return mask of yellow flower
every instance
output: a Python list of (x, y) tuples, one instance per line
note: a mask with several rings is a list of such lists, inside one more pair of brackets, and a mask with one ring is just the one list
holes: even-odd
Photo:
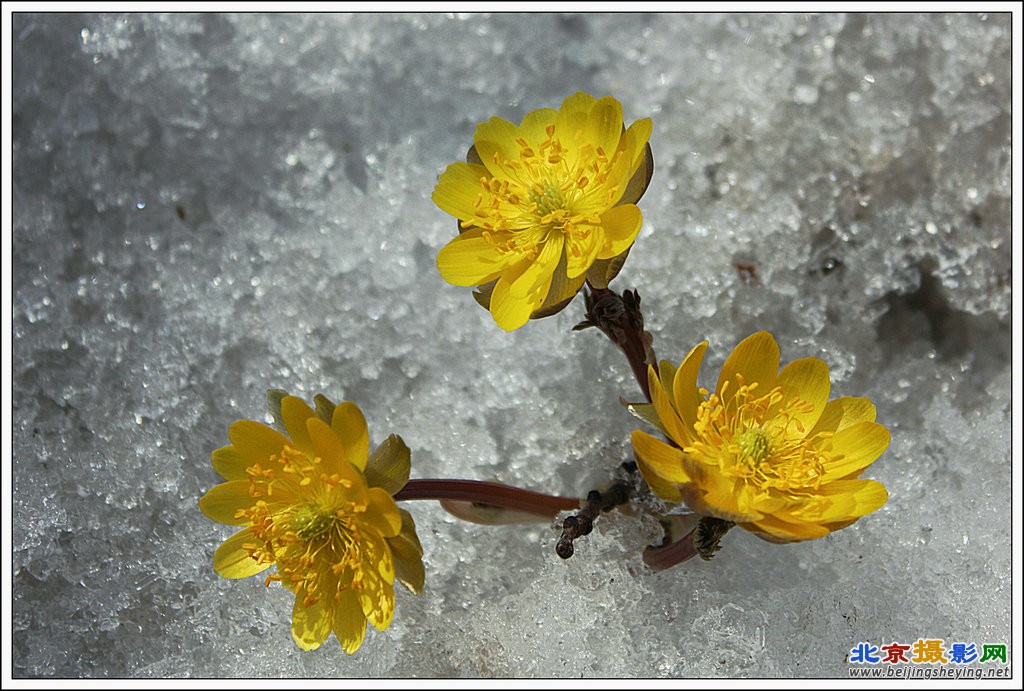
[(496, 116), (478, 126), (467, 161), (451, 164), (441, 176), (431, 198), (444, 211), (459, 219), (460, 234), (441, 250), (436, 262), (443, 279), (457, 286), (481, 286), (475, 296), (504, 330), (520, 328), (529, 318), (547, 316), (564, 308), (589, 277), (591, 284), (602, 289), (617, 274), (642, 225), (642, 214), (636, 205), (650, 181), (654, 163), (648, 142), (652, 126), (650, 118), (641, 119), (625, 130), (621, 103), (609, 96), (598, 99), (581, 92), (566, 99), (559, 110), (541, 109), (527, 114), (519, 126)]
[(424, 577), (421, 549), (411, 514), (398, 508), (392, 496), (409, 481), (409, 450), (398, 436), (392, 435), (370, 455), (366, 421), (356, 405), (346, 402), (336, 406), (323, 396), (316, 397), (316, 413), (299, 398), (271, 396), (272, 410), (288, 432), (288, 437), (260, 423), (247, 420), (234, 423), (228, 431), (232, 444), (212, 452), (212, 467), (227, 481), (210, 489), (198, 504), (211, 520), (245, 528), (226, 540), (214, 553), (214, 569), (225, 578), (246, 578), (276, 564), (276, 572), (266, 578), (266, 585), (278, 580), (296, 595), (291, 623), (293, 638), (305, 651), (318, 648), (333, 630), (346, 653), (354, 653), (362, 644), (368, 620), (379, 630), (388, 628), (394, 613), (394, 579), (415, 593), (422, 591)]
[(888, 447), (890, 436), (886, 428), (875, 422), (875, 407), (865, 398), (842, 397), (828, 402), (830, 383), (826, 363), (813, 357), (796, 360), (779, 371), (780, 350), (771, 334), (759, 331), (740, 342), (724, 364), (714, 394), (698, 388), (695, 380), (708, 342), (695, 346), (677, 368), (663, 361), (659, 372), (649, 368), (652, 405), (634, 406), (634, 413), (658, 426), (675, 445), (668, 444), (638, 430), (631, 437), (639, 466), (654, 493), (669, 502), (684, 502), (697, 513), (731, 521), (771, 542), (791, 542), (820, 538), (885, 505), (888, 495), (882, 483), (857, 478)]

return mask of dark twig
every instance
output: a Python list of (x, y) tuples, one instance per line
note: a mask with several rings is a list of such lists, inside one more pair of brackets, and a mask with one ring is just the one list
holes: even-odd
[[(602, 492), (597, 490), (589, 492), (584, 508), (574, 515), (568, 517), (563, 521), (562, 534), (556, 546), (555, 552), (563, 559), (569, 559), (574, 553), (573, 540), (592, 533), (594, 522), (600, 514), (628, 502), (633, 492), (633, 484), (630, 477), (615, 482)], [(630, 474), (635, 473), (636, 465), (632, 463), (624, 463), (623, 468)]]
[(644, 329), (644, 321), (640, 306), (640, 297), (636, 291), (626, 290), (621, 296), (608, 288), (592, 288), (588, 286), (588, 290), (585, 294), (586, 319), (574, 326), (574, 330), (596, 327), (600, 330), (625, 353), (635, 377), (648, 401), (651, 401), (647, 372), (648, 366), (656, 363), (653, 347), (653, 336)]

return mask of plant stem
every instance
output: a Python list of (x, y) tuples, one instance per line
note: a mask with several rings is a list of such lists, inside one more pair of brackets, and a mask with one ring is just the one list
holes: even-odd
[(581, 501), (577, 498), (551, 495), (493, 482), (455, 479), (410, 479), (404, 488), (394, 495), (395, 501), (410, 500), (450, 500), (476, 503), (518, 510), (543, 516), (555, 517), (561, 511), (578, 509)]
[(634, 375), (648, 402), (651, 401), (648, 380), (648, 366), (657, 364), (652, 345), (653, 337), (650, 333), (644, 330), (643, 317), (640, 307), (640, 297), (636, 291), (625, 290), (621, 296), (608, 288), (594, 288), (588, 284), (588, 291), (585, 295), (586, 307), (586, 320), (576, 325), (574, 331), (595, 326), (624, 352)]

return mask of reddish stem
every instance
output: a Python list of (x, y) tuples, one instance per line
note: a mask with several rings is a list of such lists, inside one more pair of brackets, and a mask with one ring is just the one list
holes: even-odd
[(464, 501), (513, 509), (544, 516), (554, 517), (561, 511), (578, 509), (581, 501), (577, 498), (550, 495), (494, 482), (452, 479), (411, 479), (394, 497), (395, 501), (408, 500), (445, 500)]
[(692, 558), (698, 554), (694, 541), (696, 530), (693, 530), (677, 541), (664, 546), (648, 546), (643, 552), (643, 562), (655, 570), (663, 570), (684, 562)]

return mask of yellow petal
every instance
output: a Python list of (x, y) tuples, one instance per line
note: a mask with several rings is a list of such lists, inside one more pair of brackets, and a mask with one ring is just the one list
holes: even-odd
[(257, 500), (249, 495), (250, 483), (247, 478), (246, 480), (235, 480), (217, 485), (210, 489), (198, 502), (201, 511), (208, 517), (215, 521), (229, 525), (241, 526), (249, 524), (249, 519), (245, 517), (236, 517), (237, 510), (251, 508)]
[[(483, 236), (484, 230), (477, 228), (466, 231), (452, 240), (440, 250), (436, 261), (437, 267), (443, 279), (451, 284), (461, 286), (473, 286), (483, 284), (495, 279), (510, 267), (514, 261), (518, 261), (520, 257), (515, 252), (501, 252), (492, 241)], [(502, 234), (496, 233), (496, 237)]]
[[(707, 466), (690, 463), (685, 466), (694, 481), (681, 489), (683, 500), (694, 512), (710, 515), (725, 520), (740, 522), (749, 521), (761, 518), (761, 514), (753, 509), (751, 500), (745, 497), (741, 504), (739, 497), (748, 491), (743, 488), (743, 480), (720, 474), (716, 468), (709, 470)], [(695, 473), (689, 471), (700, 471)]]
[(506, 168), (501, 164), (506, 161), (519, 161), (521, 148), (515, 141), (520, 136), (518, 126), (502, 118), (495, 116), (488, 121), (479, 124), (474, 136), (474, 145), (481, 161), (491, 175), (503, 178), (507, 176)]
[(303, 594), (301, 590), (296, 596), (292, 616), (292, 632), (293, 638), (297, 645), (304, 650), (312, 650), (320, 647), (330, 634), (333, 623), (332, 611), (328, 604), (334, 604), (331, 596), (324, 594), (319, 601), (308, 607), (303, 606)]
[(674, 392), (672, 386), (675, 376), (676, 368), (669, 360), (660, 360), (657, 375), (665, 390), (667, 397), (675, 408)]
[(392, 434), (379, 445), (369, 457), (365, 471), (366, 483), (372, 487), (380, 487), (391, 495), (395, 494), (405, 486), (408, 481), (411, 467), (410, 460), (410, 451), (400, 436)]
[(278, 455), (285, 446), (291, 444), (285, 436), (261, 423), (249, 420), (242, 420), (234, 423), (230, 426), (228, 434), (232, 444), (239, 453), (253, 463), (260, 463), (265, 466), (271, 455)]
[(724, 404), (731, 400), (738, 387), (736, 376), (740, 374), (746, 384), (759, 383), (757, 392), (761, 395), (767, 394), (775, 385), (779, 368), (780, 351), (775, 339), (769, 332), (762, 331), (749, 336), (741, 341), (732, 352), (723, 365), (716, 389)]
[[(704, 399), (697, 389), (697, 378), (703, 357), (708, 347), (708, 341), (703, 341), (691, 349), (681, 362), (671, 383), (676, 409), (686, 429), (692, 429), (697, 417), (697, 408)], [(666, 386), (670, 385), (666, 381)]]
[(390, 494), (381, 488), (371, 487), (368, 492), (368, 506), (366, 512), (359, 517), (361, 521), (371, 526), (385, 538), (396, 536), (401, 530), (401, 518), (396, 503)]
[(649, 185), (653, 175), (654, 163), (652, 150), (649, 143), (639, 148), (638, 159), (634, 162), (632, 175), (619, 201), (620, 205), (630, 203), (635, 204), (641, 199)]
[(322, 471), (329, 475), (337, 473), (347, 478), (353, 474), (346, 459), (345, 450), (335, 431), (318, 417), (306, 418), (306, 432), (313, 450), (310, 455), (320, 458)]
[(652, 132), (653, 124), (651, 118), (643, 118), (632, 123), (623, 136), (627, 152), (631, 154), (630, 163), (630, 173), (637, 171), (643, 163), (648, 149), (647, 145)]
[(415, 594), (421, 593), (424, 587), (425, 575), (422, 560), (423, 550), (415, 530), (415, 523), (410, 513), (403, 509), (398, 509), (402, 519), (402, 527), (399, 535), (385, 540), (392, 553), (395, 566), (395, 577), (402, 585)]
[[(785, 366), (778, 375), (778, 385), (782, 387), (783, 400), (770, 409), (768, 415), (770, 419), (774, 412), (786, 407), (790, 419), (796, 420), (801, 426), (800, 430), (805, 434), (811, 430), (820, 418), (828, 401), (830, 386), (828, 367), (821, 359), (809, 357), (796, 360)], [(794, 398), (804, 401), (808, 409), (795, 409), (789, 405)], [(762, 395), (768, 392), (761, 390)]]
[(780, 543), (794, 542), (825, 537), (830, 531), (825, 527), (809, 523), (789, 523), (772, 516), (765, 516), (755, 522), (745, 523), (740, 523), (740, 526), (752, 532), (761, 538), (771, 542)]
[(390, 625), (393, 619), (395, 606), (393, 585), (390, 583), (384, 583), (377, 594), (376, 601), (372, 613), (366, 617), (374, 626), (377, 630), (382, 631), (386, 630)]
[(549, 138), (547, 131), (547, 127), (556, 123), (558, 111), (550, 108), (542, 108), (530, 112), (523, 119), (517, 135), (525, 140), (539, 152), (539, 145)]
[(332, 418), (331, 427), (344, 448), (346, 459), (353, 465), (361, 471), (366, 468), (369, 449), (369, 438), (367, 424), (361, 410), (353, 402), (343, 402), (336, 407)]
[(516, 298), (510, 295), (509, 288), (510, 282), (507, 277), (504, 276), (497, 281), (491, 295), (490, 312), (496, 323), (505, 331), (512, 331), (524, 325), (529, 319), (536, 306), (542, 303), (543, 299), (537, 301), (533, 295), (525, 298)]
[(821, 416), (815, 426), (808, 435), (809, 437), (821, 432), (835, 433), (860, 422), (874, 422), (876, 418), (876, 409), (868, 398), (842, 397), (827, 403)]
[(558, 265), (561, 257), (564, 243), (564, 235), (559, 232), (551, 232), (542, 244), (536, 257), (510, 285), (509, 290), (510, 296), (515, 299), (522, 299), (535, 294), (543, 285), (550, 285), (553, 272)]
[(642, 214), (639, 208), (633, 204), (625, 204), (610, 209), (601, 214), (601, 222), (604, 233), (604, 243), (597, 253), (597, 259), (608, 259), (628, 250), (634, 242), (642, 226)]
[(604, 242), (604, 230), (600, 225), (580, 224), (579, 228), (587, 230), (586, 234), (566, 239), (565, 253), (567, 260), (566, 267), (567, 275), (571, 280), (585, 274), (593, 264)]
[(281, 400), (281, 417), (286, 430), (292, 441), (292, 445), (300, 451), (310, 457), (314, 455), (313, 445), (306, 428), (306, 420), (315, 416), (314, 411), (302, 400), (293, 396), (287, 396)]
[[(606, 96), (596, 101), (591, 109), (586, 122), (584, 133), (584, 140), (599, 148), (610, 158), (616, 151), (623, 132), (623, 115), (621, 103), (612, 97)], [(632, 161), (626, 161), (627, 167)]]
[(235, 579), (244, 578), (260, 573), (271, 566), (271, 562), (261, 563), (251, 557), (249, 551), (245, 549), (244, 545), (255, 545), (259, 542), (248, 528), (233, 535), (220, 545), (214, 554), (214, 569), (222, 577)]
[(851, 497), (855, 504), (845, 516), (824, 516), (823, 521), (829, 522), (851, 518), (858, 518), (868, 514), (884, 506), (888, 498), (888, 492), (882, 483), (872, 480), (851, 479), (853, 480), (838, 480), (822, 486), (820, 490), (826, 496), (842, 495)]
[(683, 469), (683, 453), (678, 449), (663, 442), (640, 430), (634, 430), (631, 439), (638, 466), (654, 493), (664, 500), (677, 503), (681, 501), (679, 485), (686, 483), (691, 479)]
[(850, 478), (861, 472), (885, 451), (890, 441), (890, 433), (884, 426), (872, 422), (861, 422), (837, 432), (831, 440), (833, 459), (825, 464), (822, 482), (827, 483), (840, 479)]
[(571, 279), (567, 275), (566, 265), (567, 261), (565, 252), (563, 250), (558, 264), (552, 274), (550, 284), (544, 301), (531, 316), (537, 318), (555, 314), (566, 306), (579, 291), (586, 280), (588, 275), (581, 275)]
[(589, 114), (596, 100), (593, 96), (582, 92), (578, 92), (564, 100), (559, 110), (556, 120), (556, 136), (568, 149), (565, 155), (565, 161), (568, 169), (574, 170), (579, 162), (580, 150)]
[(669, 397), (664, 388), (653, 367), (649, 365), (648, 372), (648, 380), (651, 398), (662, 424), (670, 437), (678, 446), (684, 447), (688, 444), (692, 437), (689, 430), (685, 428), (677, 413), (671, 404)]
[(476, 216), (478, 200), (483, 190), (480, 179), (491, 177), (484, 166), (465, 162), (457, 162), (450, 165), (440, 176), (432, 194), (432, 199), (439, 208), (449, 214), (463, 220), (473, 220)]
[(365, 636), (367, 625), (357, 594), (349, 588), (340, 592), (340, 600), (333, 606), (333, 630), (344, 651), (349, 654), (353, 654), (360, 648)]
[(214, 469), (226, 480), (236, 480), (249, 479), (245, 469), (253, 464), (249, 461), (232, 446), (229, 445), (215, 450), (211, 455), (211, 462)]

